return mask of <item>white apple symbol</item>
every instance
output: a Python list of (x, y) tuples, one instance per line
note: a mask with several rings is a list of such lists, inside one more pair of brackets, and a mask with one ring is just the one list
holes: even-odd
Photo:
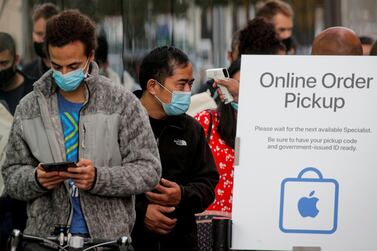
[(316, 217), (319, 212), (319, 211), (317, 208), (317, 203), (319, 199), (316, 197), (311, 197), (314, 195), (315, 191), (313, 190), (309, 195), (309, 197), (302, 197), (298, 202), (298, 208), (299, 212), (302, 217), (312, 217), (312, 218)]

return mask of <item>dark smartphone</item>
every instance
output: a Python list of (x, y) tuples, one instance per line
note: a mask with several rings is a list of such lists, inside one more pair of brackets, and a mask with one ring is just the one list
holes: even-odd
[(41, 165), (43, 169), (47, 172), (56, 171), (68, 171), (66, 170), (70, 167), (77, 167), (75, 163), (73, 162), (59, 162), (55, 163), (42, 163)]

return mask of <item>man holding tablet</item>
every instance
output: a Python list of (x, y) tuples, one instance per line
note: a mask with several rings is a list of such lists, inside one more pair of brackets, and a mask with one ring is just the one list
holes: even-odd
[[(67, 226), (70, 234), (99, 239), (115, 239), (130, 233), (135, 221), (135, 204), (134, 195), (149, 191), (157, 185), (161, 174), (161, 168), (158, 151), (146, 112), (134, 95), (123, 88), (114, 84), (108, 79), (100, 76), (98, 66), (93, 62), (96, 40), (94, 23), (86, 16), (75, 10), (66, 10), (48, 20), (46, 28), (46, 47), (52, 68), (41, 77), (34, 85), (34, 91), (22, 100), (16, 111), (8, 145), (5, 162), (2, 168), (6, 192), (11, 196), (28, 202), (28, 219), (25, 233), (45, 237), (50, 235), (58, 224)], [(46, 171), (48, 165), (65, 161), (75, 162), (76, 167), (68, 167), (67, 170)]]

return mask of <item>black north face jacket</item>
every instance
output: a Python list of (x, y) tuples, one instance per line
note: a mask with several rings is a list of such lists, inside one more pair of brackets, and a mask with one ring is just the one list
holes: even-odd
[(150, 119), (153, 131), (157, 140), (162, 166), (162, 177), (175, 182), (181, 186), (182, 194), (181, 201), (170, 217), (177, 218), (177, 224), (173, 230), (167, 235), (158, 235), (150, 232), (144, 226), (144, 220), (148, 204), (148, 199), (143, 195), (136, 196), (136, 223), (132, 235), (133, 245), (136, 251), (153, 251), (157, 250), (162, 251), (172, 250), (176, 251), (193, 250), (198, 250), (197, 235), (197, 228), (194, 214), (204, 211), (213, 201), (215, 197), (214, 190), (218, 182), (219, 177), (215, 163), (210, 149), (207, 143), (203, 129), (197, 121), (188, 115), (184, 114), (179, 116), (170, 116), (164, 120), (158, 120)]

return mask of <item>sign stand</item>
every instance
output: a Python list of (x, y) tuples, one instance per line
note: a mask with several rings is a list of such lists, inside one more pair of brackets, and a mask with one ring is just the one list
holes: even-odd
[(293, 247), (293, 251), (321, 251), (321, 248), (319, 247)]

